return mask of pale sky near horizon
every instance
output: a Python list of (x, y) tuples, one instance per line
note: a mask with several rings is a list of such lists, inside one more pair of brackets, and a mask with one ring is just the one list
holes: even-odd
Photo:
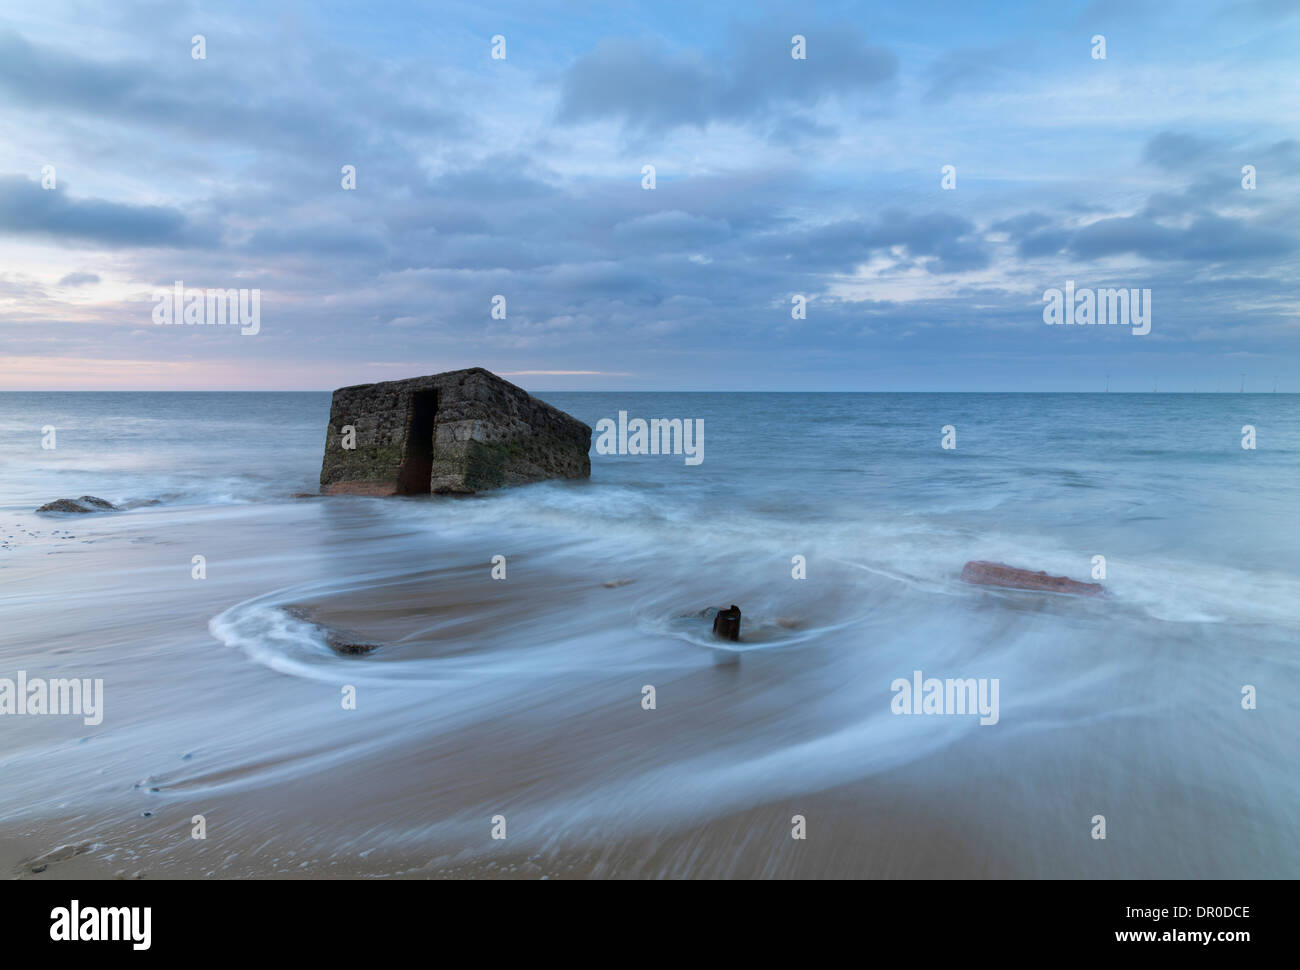
[[(482, 365), (532, 390), (1101, 390), (1233, 390), (1300, 391), (1300, 2), (1285, 0), (837, 3), (386, 3), (372, 8), (337, 2), (0, 2), (0, 389), (319, 389)], [(1070, 281), (1082, 288), (1150, 289), (1151, 333), (1136, 336), (1129, 327), (1047, 327), (1042, 293)], [(188, 289), (260, 289), (260, 329), (154, 325), (154, 293), (181, 280)], [(343, 165), (356, 166), (356, 190), (341, 187)], [(793, 296), (807, 297), (806, 319), (791, 318)], [(793, 36), (805, 37), (806, 59), (791, 58)], [(493, 296), (506, 297), (505, 319), (492, 318)], [(644, 165), (655, 166), (656, 188), (643, 189)], [(955, 167), (955, 189), (940, 186), (945, 165)], [(492, 57), (494, 36), (505, 37), (505, 58)]]

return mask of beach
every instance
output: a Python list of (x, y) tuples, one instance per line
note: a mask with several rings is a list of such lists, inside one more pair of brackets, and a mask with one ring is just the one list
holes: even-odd
[[(1300, 624), (1300, 546), (1295, 542), (1300, 400), (1290, 395), (542, 394), (589, 425), (618, 414), (703, 421), (703, 459), (593, 453), (590, 481), (542, 483), (466, 497), (292, 497), (316, 491), (329, 394), (241, 394), (0, 394), (0, 675), (103, 679), (102, 723), (61, 715), (0, 716), (0, 870), (14, 878), (1244, 878), (1300, 875), (1300, 783), (1293, 766), (1300, 680), (1294, 645)], [(915, 673), (999, 681), (999, 718), (893, 713), (891, 684)], [(964, 562), (987, 558), (1086, 580), (1105, 556), (1104, 599), (987, 589), (960, 582)], [(46, 500), (97, 494), (128, 510), (87, 516), (35, 515)], [(715, 641), (703, 611), (736, 603), (744, 611), (739, 644)], [(375, 645), (366, 655), (342, 656), (329, 646), (329, 630)], [(1245, 423), (1259, 427), (1258, 451), (1240, 448)], [(39, 447), (44, 425), (59, 428), (56, 450)], [(956, 448), (940, 447), (945, 425), (956, 427)], [(1245, 685), (1258, 692), (1257, 708), (1242, 708)]]

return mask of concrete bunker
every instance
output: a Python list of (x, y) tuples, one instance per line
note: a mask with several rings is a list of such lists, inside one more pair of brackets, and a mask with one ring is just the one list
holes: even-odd
[(333, 395), (320, 481), (322, 493), (379, 495), (462, 494), (553, 478), (589, 478), (591, 427), (480, 367), (421, 377), (340, 388)]

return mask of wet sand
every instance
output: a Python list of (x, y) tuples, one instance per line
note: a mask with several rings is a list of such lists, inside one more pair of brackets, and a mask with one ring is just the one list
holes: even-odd
[[(2, 769), (10, 779), (0, 811), (0, 871), (17, 878), (907, 878), (1288, 876), (1290, 861), (1271, 850), (1279, 819), (1242, 789), (1223, 786), (1219, 759), (1174, 742), (1205, 715), (1144, 702), (1139, 684), (1101, 719), (1075, 699), (1008, 717), (994, 729), (889, 717), (889, 676), (948, 657), (953, 645), (926, 631), (921, 608), (900, 651), (897, 616), (800, 641), (828, 600), (779, 599), (747, 618), (762, 648), (726, 665), (689, 636), (666, 636), (636, 618), (662, 604), (656, 584), (678, 580), (666, 557), (623, 557), (618, 568), (588, 556), (584, 545), (533, 547), (506, 532), (435, 547), (426, 531), (381, 517), (363, 499), (209, 510), (155, 511), (76, 523), (77, 541), (41, 535), (6, 553), (4, 666), (47, 676), (104, 677), (106, 721), (96, 728), (71, 718), (5, 718)], [(1006, 615), (971, 598), (972, 623), (1082, 626), (1105, 621), (1089, 607), (1055, 604)], [(305, 644), (288, 609), (381, 645), (372, 655), (340, 658), (322, 644)], [(1061, 656), (1049, 637), (1037, 644), (1008, 634), (1010, 650), (1039, 652), (1046, 691), (1080, 678), (1089, 658)], [(249, 601), (228, 627), (259, 630), (253, 654), (217, 640), (208, 625)], [(900, 606), (896, 583), (854, 593), (877, 610)], [(732, 598), (702, 585), (671, 623), (687, 623), (700, 604)], [(491, 553), (514, 544), (506, 582), (489, 579)], [(1214, 678), (1212, 657), (1173, 678)], [(1108, 840), (1089, 837), (1095, 812), (1108, 816)], [(207, 555), (207, 579), (191, 579), (191, 556)], [(1234, 823), (1232, 841), (1205, 840), (1205, 831)], [(791, 838), (792, 815), (805, 816), (807, 839)], [(301, 654), (261, 655), (283, 639)], [(656, 687), (656, 710), (641, 707), (645, 684)], [(194, 815), (205, 817), (207, 839), (191, 838)], [(506, 817), (506, 839), (491, 838), (496, 815)], [(357, 709), (344, 710), (340, 697), (356, 687)], [(1158, 650), (1133, 666), (1161, 669)]]

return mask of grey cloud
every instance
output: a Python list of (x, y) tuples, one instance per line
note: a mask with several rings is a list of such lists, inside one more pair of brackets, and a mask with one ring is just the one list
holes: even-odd
[(203, 235), (179, 209), (160, 206), (134, 206), (93, 199), (72, 199), (63, 188), (48, 190), (23, 176), (0, 176), (0, 232), (39, 235), (67, 241), (89, 241), (112, 247), (194, 246), (203, 240)]
[[(791, 31), (746, 28), (736, 32), (731, 57), (711, 58), (699, 51), (670, 51), (650, 41), (621, 38), (606, 39), (571, 65), (563, 75), (558, 120), (562, 123), (608, 120), (620, 120), (628, 129), (650, 133), (685, 126), (703, 127), (714, 121), (748, 121), (791, 106), (811, 107), (830, 95), (850, 96), (877, 88), (897, 75), (898, 61), (892, 51), (860, 41), (853, 29), (829, 28), (804, 32), (807, 39), (807, 60), (791, 59)], [(816, 122), (803, 117), (805, 129)]]
[(1193, 167), (1214, 149), (1214, 143), (1190, 134), (1164, 131), (1151, 138), (1144, 147), (1143, 160), (1167, 170), (1175, 170)]
[(997, 222), (991, 225), (990, 230), (997, 232), (1005, 232), (1011, 235), (1013, 239), (1019, 239), (1051, 223), (1050, 217), (1037, 211), (1026, 213)]
[(1295, 250), (1295, 238), (1279, 231), (1249, 225), (1241, 220), (1209, 215), (1194, 220), (1187, 228), (1166, 227), (1143, 217), (1118, 218), (1099, 221), (1075, 232), (1069, 244), (1069, 251), (1085, 259), (1125, 253), (1130, 253), (1154, 259), (1189, 259), (1219, 261), (1236, 261), (1284, 255)]
[(1197, 260), (1213, 262), (1228, 262), (1281, 257), (1295, 251), (1298, 245), (1294, 234), (1232, 218), (1207, 213), (1195, 218), (1186, 226), (1168, 226), (1147, 215), (1116, 217), (1100, 220), (1078, 229), (1049, 229), (1032, 232), (1021, 239), (1017, 247), (1020, 255), (1027, 258), (1045, 257), (1061, 253), (1087, 260), (1127, 254), (1153, 260)]
[(277, 226), (258, 229), (238, 248), (244, 252), (265, 254), (284, 253), (352, 256), (369, 255), (382, 255), (388, 251), (388, 246), (382, 235), (374, 229), (343, 225), (308, 225), (291, 227)]
[(799, 264), (828, 271), (846, 271), (878, 252), (901, 246), (910, 258), (922, 261), (931, 272), (952, 273), (981, 268), (987, 265), (990, 257), (986, 246), (969, 220), (945, 213), (913, 215), (894, 208), (883, 211), (874, 223), (856, 219), (839, 221), (809, 230), (770, 235), (759, 240), (752, 248), (765, 255), (782, 256)]
[[(245, 144), (263, 151), (312, 152), (327, 147), (334, 157), (374, 159), (372, 170), (388, 168), (387, 156), (410, 154), (386, 134), (387, 130), (425, 131), (443, 136), (467, 132), (466, 117), (441, 106), (425, 91), (428, 79), (409, 70), (395, 69), (325, 50), (290, 66), (269, 49), (267, 59), (247, 58), (247, 42), (242, 42), (239, 72), (222, 71), (216, 59), (217, 35), (209, 39), (209, 61), (194, 61), (189, 58), (188, 37), (180, 38), (170, 58), (102, 61), (35, 44), (11, 30), (0, 32), (0, 89), (17, 105), (39, 110), (58, 109), (100, 119), (113, 118), (152, 128), (179, 131), (197, 141)], [(274, 49), (274, 37), (261, 42)]]
[(1049, 256), (1061, 252), (1066, 246), (1069, 240), (1068, 234), (1061, 231), (1046, 230), (1033, 232), (1020, 239), (1017, 249), (1018, 254), (1023, 257), (1030, 258)]
[(1256, 154), (1279, 174), (1292, 175), (1300, 174), (1300, 141), (1292, 139), (1287, 139), (1268, 146)]
[(613, 227), (613, 238), (621, 242), (638, 243), (653, 243), (683, 249), (716, 243), (731, 236), (730, 227), (723, 221), (699, 217), (679, 210), (670, 210), (637, 217), (620, 222)]

